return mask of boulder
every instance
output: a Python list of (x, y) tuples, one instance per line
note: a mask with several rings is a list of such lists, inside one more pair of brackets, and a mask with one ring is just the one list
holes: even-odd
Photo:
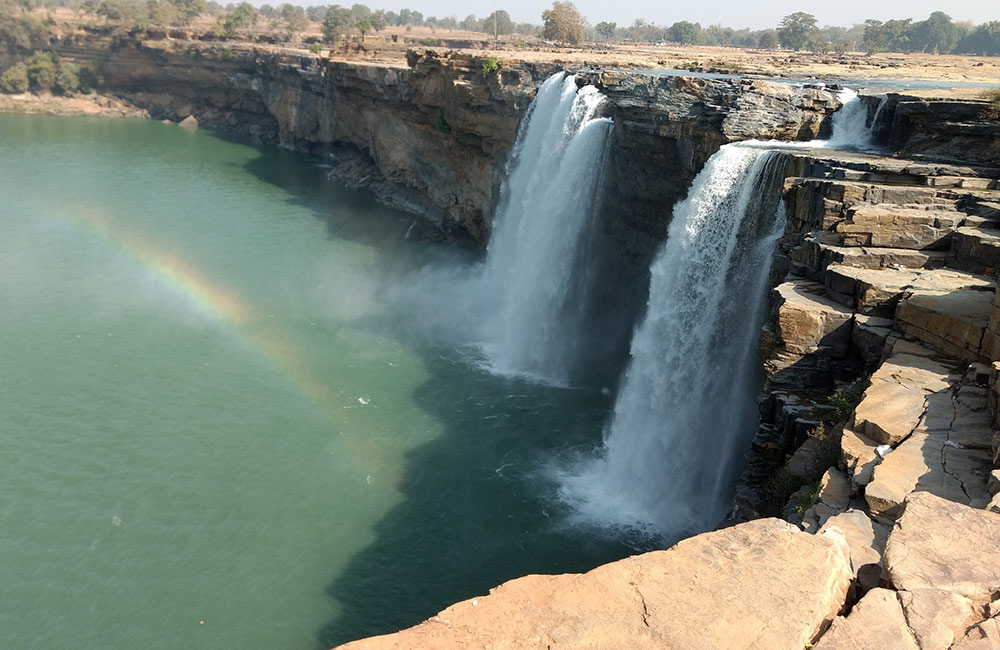
[(852, 427), (845, 427), (841, 440), (841, 457), (851, 481), (852, 487), (856, 490), (868, 484), (872, 479), (875, 467), (880, 463), (882, 457), (875, 451), (879, 444), (858, 433)]
[(908, 627), (901, 607), (894, 592), (888, 589), (876, 588), (864, 595), (847, 617), (838, 617), (816, 645), (814, 650), (921, 650)]
[(925, 492), (914, 492), (907, 498), (905, 508), (889, 538), (884, 559), (891, 582), (899, 590), (941, 589), (967, 598), (977, 607), (987, 604), (1000, 587), (1000, 515), (955, 503)]
[(852, 312), (823, 295), (823, 286), (800, 278), (780, 284), (775, 290), (778, 304), (777, 324), (779, 336), (787, 351), (799, 354), (819, 353), (828, 356), (841, 357), (845, 355), (850, 342)]
[(978, 613), (971, 600), (963, 596), (944, 590), (930, 588), (911, 591), (899, 591), (898, 595), (909, 626), (922, 650), (947, 650), (955, 641), (963, 636), (969, 622), (975, 618)]
[[(887, 528), (873, 521), (863, 511), (851, 509), (828, 518), (821, 529), (820, 533), (835, 527), (843, 533), (848, 544), (852, 566), (856, 576), (862, 568), (871, 565), (881, 565), (882, 558), (889, 532)], [(865, 586), (870, 587), (878, 586), (874, 584)]]
[(871, 382), (855, 412), (855, 431), (878, 443), (894, 445), (906, 438), (916, 426), (924, 412), (925, 398), (928, 394), (948, 390), (950, 386), (951, 369), (936, 360), (909, 354), (894, 354), (871, 376)]
[(344, 650), (453, 650), (477, 648), (531, 649), (561, 647), (583, 650), (703, 650), (710, 647), (767, 650), (779, 648), (801, 649), (816, 639), (842, 607), (851, 580), (847, 543), (837, 530), (814, 536), (778, 519), (762, 519), (689, 538), (669, 549), (631, 557), (599, 567), (585, 574), (523, 577), (504, 583), (485, 596), (458, 602), (427, 621), (398, 633), (352, 642), (340, 647)]

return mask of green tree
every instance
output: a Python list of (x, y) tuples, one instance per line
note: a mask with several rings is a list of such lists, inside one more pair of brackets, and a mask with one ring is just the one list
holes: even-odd
[(615, 22), (601, 21), (595, 27), (596, 34), (604, 40), (612, 40), (615, 36), (617, 26)]
[(27, 92), (29, 85), (29, 81), (27, 67), (24, 63), (17, 63), (4, 72), (0, 77), (0, 89), (7, 93), (16, 94)]
[(586, 22), (573, 3), (568, 1), (561, 2), (557, 0), (552, 3), (552, 8), (542, 13), (543, 27), (543, 38), (572, 44), (579, 44), (583, 42), (585, 32)]
[(778, 48), (780, 44), (780, 40), (777, 31), (773, 29), (768, 29), (760, 32), (759, 39), (759, 48), (772, 50)]
[(959, 40), (959, 29), (948, 15), (939, 11), (931, 13), (929, 18), (914, 25), (910, 36), (913, 46), (920, 51), (946, 54), (953, 51)]
[(960, 41), (956, 49), (959, 53), (1000, 56), (1000, 21), (990, 21), (980, 25)]
[(683, 44), (694, 44), (699, 42), (702, 30), (699, 24), (688, 22), (690, 21), (679, 21), (670, 26), (668, 31), (669, 39), (673, 42)]
[(483, 22), (482, 28), (485, 33), (491, 34), (506, 35), (514, 32), (514, 25), (507, 11), (503, 10), (498, 10), (487, 17)]
[(281, 6), (279, 15), (285, 26), (290, 39), (293, 38), (296, 33), (301, 32), (307, 28), (310, 20), (301, 6), (293, 5), (286, 3)]
[(865, 21), (865, 25), (863, 37), (863, 42), (864, 48), (869, 55), (873, 54), (882, 50), (886, 47), (887, 35), (883, 21), (870, 19)]
[(386, 11), (381, 9), (374, 12), (370, 18), (373, 29), (377, 32), (381, 32), (386, 28), (387, 24)]
[(180, 13), (180, 20), (182, 24), (188, 24), (200, 14), (208, 12), (208, 7), (205, 0), (173, 0)]
[(56, 73), (52, 89), (54, 93), (67, 96), (74, 94), (79, 88), (78, 68), (74, 65), (65, 62), (61, 62)]
[(325, 16), (322, 22), (322, 29), (324, 41), (328, 43), (336, 42), (339, 38), (347, 34), (353, 27), (351, 11), (338, 5), (334, 5), (328, 8)]
[(258, 14), (255, 8), (247, 2), (241, 2), (222, 19), (222, 27), (226, 36), (232, 37), (236, 34), (238, 30), (248, 28), (256, 24), (258, 18)]
[(151, 23), (162, 26), (169, 26), (177, 24), (181, 21), (181, 13), (171, 0), (149, 0), (147, 4)]
[(32, 57), (27, 63), (27, 73), (31, 89), (38, 92), (51, 90), (55, 83), (58, 70), (58, 60), (55, 55), (47, 52), (36, 51)]
[(351, 8), (352, 19), (357, 22), (363, 19), (371, 19), (372, 11), (367, 5), (361, 4), (354, 4)]
[(817, 29), (817, 19), (809, 13), (797, 12), (784, 17), (778, 27), (778, 36), (783, 47), (799, 50), (805, 47)]
[(363, 43), (366, 34), (372, 29), (372, 25), (370, 19), (364, 18), (355, 23), (355, 28), (360, 32), (362, 41)]
[(471, 31), (483, 31), (481, 21), (474, 15), (470, 14), (459, 23), (459, 27), (464, 30)]

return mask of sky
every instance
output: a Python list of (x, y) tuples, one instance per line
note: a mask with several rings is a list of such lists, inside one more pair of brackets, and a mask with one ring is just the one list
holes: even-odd
[[(977, 24), (991, 20), (1000, 20), (1000, 0), (909, 0), (904, 3), (874, 2), (870, 0), (846, 0), (815, 2), (808, 5), (784, 0), (701, 0), (691, 3), (651, 2), (647, 0), (575, 0), (574, 3), (591, 24), (607, 20), (626, 26), (641, 17), (654, 24), (668, 25), (681, 20), (699, 22), (704, 26), (717, 23), (734, 28), (762, 29), (776, 26), (783, 16), (802, 10), (815, 16), (821, 26), (836, 25), (848, 27), (869, 18), (884, 20), (895, 18), (925, 19), (932, 11), (943, 10), (956, 21), (970, 20)], [(422, 12), (425, 17), (454, 15), (460, 20), (470, 14), (483, 18), (493, 12), (494, 0), (411, 0), (404, 2), (393, 0), (287, 0), (306, 5), (339, 3), (348, 6), (359, 1), (375, 9), (397, 10), (406, 7)], [(496, 8), (508, 11), (514, 21), (540, 24), (542, 11), (551, 6), (551, 0), (496, 0)]]

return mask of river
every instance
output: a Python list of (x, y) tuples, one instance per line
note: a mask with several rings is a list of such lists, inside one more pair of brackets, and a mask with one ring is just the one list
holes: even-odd
[(312, 649), (417, 623), (453, 601), (484, 593), (491, 585), (526, 573), (579, 571), (628, 554), (625, 543), (574, 529), (546, 469), (553, 458), (599, 446), (612, 398), (596, 388), (563, 389), (492, 375), (461, 345), (423, 320), (406, 291), (418, 270), (429, 265), (461, 274), (476, 263), (474, 256), (452, 248), (403, 241), (409, 217), (376, 204), (369, 195), (329, 184), (319, 160), (154, 121), (0, 115), (0, 647), (101, 649), (251, 648)]

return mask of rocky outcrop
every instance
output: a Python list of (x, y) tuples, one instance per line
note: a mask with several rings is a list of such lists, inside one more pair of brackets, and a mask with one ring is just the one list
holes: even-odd
[[(876, 127), (876, 141), (887, 145), (899, 155), (910, 158), (992, 164), (1000, 152), (1000, 122), (988, 118), (988, 101), (925, 98), (897, 93), (888, 93)], [(877, 101), (872, 101), (870, 111), (877, 110)]]
[(620, 560), (579, 575), (529, 576), (502, 584), (488, 595), (459, 602), (427, 621), (402, 632), (345, 644), (342, 650), (431, 648), (437, 650), (502, 647), (510, 650), (536, 648), (698, 650), (709, 648), (740, 648), (762, 650), (802, 648), (815, 641), (842, 608), (852, 576), (847, 545), (840, 531), (813, 536), (777, 519), (765, 519), (690, 538), (665, 551), (657, 551)]

